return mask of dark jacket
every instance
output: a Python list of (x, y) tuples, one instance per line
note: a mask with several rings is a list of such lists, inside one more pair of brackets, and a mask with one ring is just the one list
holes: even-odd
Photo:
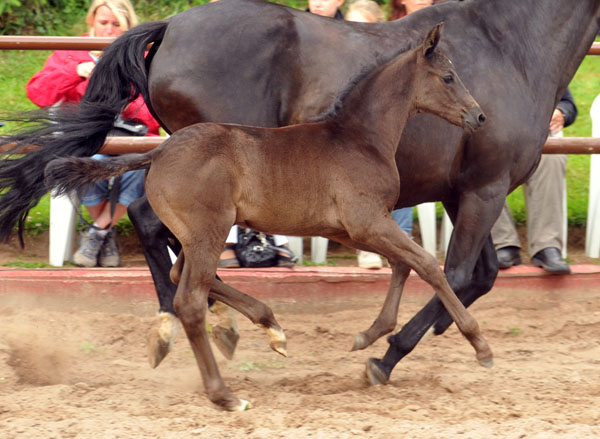
[(578, 112), (573, 96), (569, 89), (567, 88), (564, 93), (561, 99), (557, 105), (557, 107), (563, 114), (565, 122), (564, 123), (565, 128), (572, 124), (575, 120), (577, 116)]

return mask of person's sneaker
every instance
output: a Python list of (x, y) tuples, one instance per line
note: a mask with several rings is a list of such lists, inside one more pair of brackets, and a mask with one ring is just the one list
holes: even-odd
[(73, 261), (76, 265), (86, 267), (95, 267), (98, 263), (98, 257), (103, 241), (103, 237), (96, 233), (92, 228), (88, 228), (80, 233), (79, 242), (79, 247), (73, 257)]
[(116, 267), (120, 266), (120, 256), (118, 250), (116, 238), (116, 234), (117, 234), (115, 229), (111, 229), (107, 234), (104, 239), (103, 243), (101, 247), (99, 256), (98, 260), (100, 266), (105, 267)]
[(358, 256), (358, 266), (361, 268), (373, 269), (377, 269), (382, 268), (383, 264), (382, 259), (380, 255), (375, 253), (364, 251), (359, 251)]

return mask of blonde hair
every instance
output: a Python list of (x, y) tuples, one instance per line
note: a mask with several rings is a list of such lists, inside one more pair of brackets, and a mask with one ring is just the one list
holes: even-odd
[(129, 0), (93, 0), (88, 10), (86, 21), (90, 35), (93, 37), (93, 24), (95, 15), (98, 8), (102, 6), (108, 7), (118, 20), (124, 31), (127, 31), (138, 24), (138, 19), (133, 7)]
[(382, 10), (378, 4), (374, 1), (370, 0), (356, 0), (350, 4), (346, 12), (346, 16), (352, 11), (356, 11), (360, 13), (367, 18), (369, 18), (371, 22), (382, 22), (385, 20), (385, 16)]

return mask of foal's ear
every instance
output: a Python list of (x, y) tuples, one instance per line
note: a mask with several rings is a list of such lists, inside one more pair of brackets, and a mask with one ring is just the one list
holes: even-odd
[(426, 57), (431, 55), (435, 50), (440, 39), (441, 33), (444, 23), (440, 22), (432, 28), (432, 29), (427, 35), (424, 41), (423, 46), (423, 50)]

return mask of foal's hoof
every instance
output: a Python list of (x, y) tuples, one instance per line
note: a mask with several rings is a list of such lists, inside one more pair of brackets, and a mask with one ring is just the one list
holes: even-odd
[(477, 361), (478, 359), (479, 364), (487, 368), (489, 368), (493, 367), (493, 354), (486, 342), (485, 346), (478, 351), (476, 355)]
[(240, 405), (233, 411), (244, 411), (248, 410), (252, 408), (252, 406), (251, 402), (244, 400), (240, 400)]
[(353, 345), (351, 349), (351, 351), (355, 351), (364, 349), (370, 345), (371, 343), (365, 333), (361, 332), (362, 333), (359, 333), (355, 336)]
[(269, 346), (270, 344), (271, 349), (283, 356), (288, 358), (287, 347), (287, 339), (283, 330), (274, 328), (267, 328), (266, 331), (270, 339)]
[(488, 368), (492, 368), (494, 363), (493, 358), (494, 357), (485, 357), (487, 358), (478, 359), (479, 364), (484, 367)]
[(240, 400), (239, 404), (232, 406), (226, 408), (231, 412), (245, 412), (246, 410), (250, 410), (252, 407), (252, 403), (249, 401), (244, 400), (246, 399), (240, 399)]
[(219, 350), (228, 360), (232, 359), (238, 342), (240, 337), (239, 333), (232, 327), (226, 328), (216, 325), (212, 330), (212, 334), (215, 345)]
[(372, 386), (385, 384), (388, 382), (389, 378), (381, 365), (380, 359), (373, 358), (369, 358), (366, 363), (366, 375), (369, 382)]

